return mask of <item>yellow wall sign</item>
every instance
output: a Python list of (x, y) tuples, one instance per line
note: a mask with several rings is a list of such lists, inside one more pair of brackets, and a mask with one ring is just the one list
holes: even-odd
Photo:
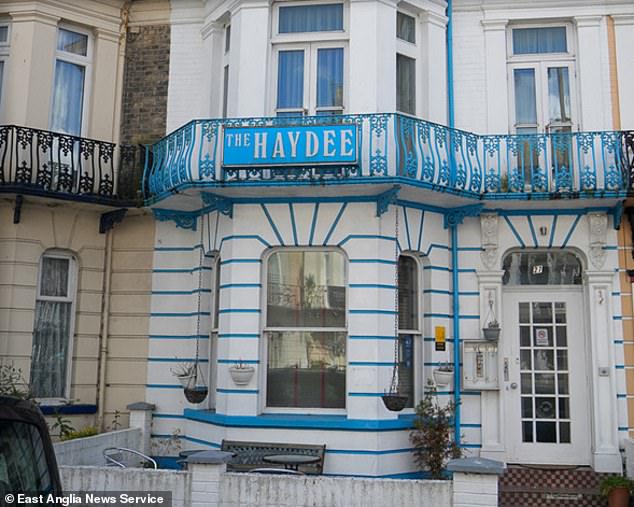
[(445, 351), (446, 349), (445, 326), (435, 326), (435, 351)]

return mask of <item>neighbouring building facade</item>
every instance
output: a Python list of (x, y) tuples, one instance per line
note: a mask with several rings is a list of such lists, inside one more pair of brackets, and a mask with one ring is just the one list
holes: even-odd
[[(78, 399), (106, 419), (133, 400), (154, 403), (153, 431), (156, 454), (175, 454), (171, 444), (177, 438), (185, 448), (219, 448), (223, 439), (326, 444), (325, 474), (407, 478), (418, 475), (409, 440), (415, 406), (432, 383), (439, 399), (456, 401), (455, 437), (468, 452), (514, 464), (591, 466), (596, 472), (621, 472), (621, 448), (632, 427), (628, 396), (634, 396), (632, 345), (629, 223), (624, 216), (634, 160), (634, 52), (634, 5), (623, 1), (502, 2), (497, 0), (337, 1), (184, 1), (93, 2), (110, 15), (108, 31), (73, 11), (54, 15), (43, 1), (41, 21), (32, 21), (16, 1), (6, 12), (2, 122), (149, 148), (118, 157), (124, 169), (112, 173), (117, 185), (133, 180), (144, 160), (139, 206), (122, 192), (85, 191), (87, 179), (77, 172), (75, 197), (62, 202), (53, 195), (25, 195), (19, 223), (11, 223), (23, 187), (42, 185), (35, 177), (7, 191), (3, 206), (3, 357), (14, 358), (38, 385), (54, 387), (48, 363), (38, 357), (39, 341), (49, 345), (52, 335), (43, 325), (66, 316), (64, 332), (74, 347), (58, 370), (71, 391), (41, 398)], [(176, 373), (193, 372), (205, 399), (188, 402)], [(382, 397), (392, 386), (408, 398), (402, 411), (388, 411)], [(27, 88), (16, 76), (23, 61), (30, 62), (32, 76), (48, 71)], [(62, 186), (65, 161), (51, 160), (57, 193), (70, 193)], [(21, 46), (26, 39), (46, 46), (48, 53)], [(71, 94), (86, 89), (80, 113)], [(453, 373), (444, 382), (437, 373), (448, 365)], [(20, 136), (8, 152), (21, 156)], [(47, 146), (63, 153), (55, 135)], [(18, 176), (21, 164), (9, 163)]]

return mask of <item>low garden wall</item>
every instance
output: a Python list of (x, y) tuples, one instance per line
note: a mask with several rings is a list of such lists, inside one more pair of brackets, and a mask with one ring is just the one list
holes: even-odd
[(93, 436), (81, 438), (55, 443), (54, 448), (58, 465), (78, 466), (87, 465), (96, 465), (105, 464), (105, 460), (102, 453), (105, 448), (112, 447), (121, 447), (135, 449), (139, 449), (142, 443), (142, 430), (139, 428), (131, 428), (104, 433)]

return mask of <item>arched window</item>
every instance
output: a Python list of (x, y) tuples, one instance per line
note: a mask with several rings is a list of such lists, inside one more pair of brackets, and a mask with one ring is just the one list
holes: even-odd
[(406, 255), (400, 255), (398, 262), (398, 333), (399, 343), (398, 366), (399, 393), (408, 395), (407, 407), (414, 407), (414, 345), (415, 337), (420, 334), (419, 303), (418, 292), (419, 288), (418, 275), (418, 264), (414, 258)]
[(503, 284), (508, 286), (525, 285), (582, 285), (582, 264), (578, 257), (571, 251), (551, 250), (546, 251), (512, 252), (506, 255), (503, 262), (504, 273), (503, 278)]
[(310, 249), (310, 250), (289, 249), (274, 252), (268, 258), (267, 271), (266, 335), (268, 339), (267, 398), (267, 407), (338, 408), (345, 408), (346, 362), (346, 299), (345, 258), (339, 251)]
[(74, 257), (66, 252), (52, 250), (44, 253), (41, 260), (35, 309), (30, 380), (31, 389), (36, 398), (68, 398), (70, 394), (70, 365), (72, 354), (72, 341), (74, 325), (74, 305), (76, 293), (77, 266)]

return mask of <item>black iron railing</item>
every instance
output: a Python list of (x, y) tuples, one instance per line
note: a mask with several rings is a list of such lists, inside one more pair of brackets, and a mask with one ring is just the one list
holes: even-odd
[(11, 125), (0, 127), (0, 191), (44, 195), (47, 196), (122, 204), (126, 201), (137, 201), (140, 195), (145, 149), (141, 146), (117, 146), (112, 143), (31, 128)]

